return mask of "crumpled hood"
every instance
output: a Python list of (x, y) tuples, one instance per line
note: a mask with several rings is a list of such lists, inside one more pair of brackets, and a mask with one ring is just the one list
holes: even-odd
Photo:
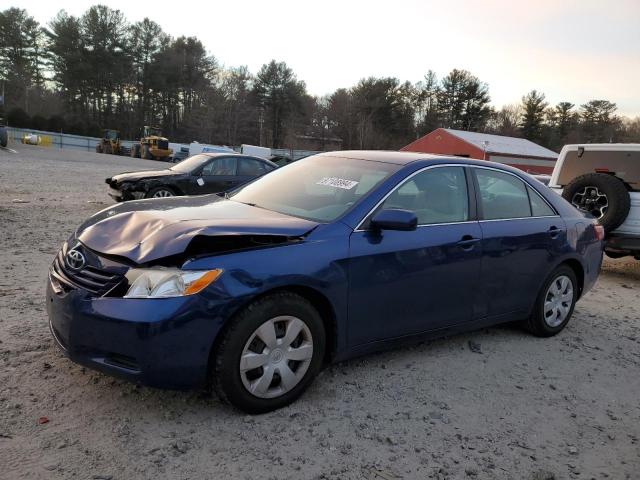
[(81, 225), (76, 233), (76, 238), (89, 248), (99, 253), (124, 257), (138, 264), (182, 253), (196, 236), (262, 235), (301, 236), (316, 227), (318, 223), (220, 198), (216, 194), (196, 197), (178, 197), (127, 202), (106, 209), (96, 214)]
[(182, 173), (178, 172), (168, 169), (162, 170), (153, 170), (143, 171), (125, 172), (114, 176), (110, 178), (111, 182), (121, 183), (127, 181), (131, 182), (143, 179), (150, 178), (154, 178), (171, 176), (182, 175)]

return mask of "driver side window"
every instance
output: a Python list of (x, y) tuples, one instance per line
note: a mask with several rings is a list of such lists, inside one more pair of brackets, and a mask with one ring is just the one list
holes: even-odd
[(462, 167), (434, 167), (426, 170), (415, 175), (401, 185), (384, 201), (381, 208), (410, 210), (416, 214), (419, 225), (460, 222), (469, 220), (469, 204), (466, 180), (464, 171)]
[(236, 175), (237, 159), (232, 157), (224, 157), (215, 159), (207, 164), (202, 171), (202, 176), (232, 176)]

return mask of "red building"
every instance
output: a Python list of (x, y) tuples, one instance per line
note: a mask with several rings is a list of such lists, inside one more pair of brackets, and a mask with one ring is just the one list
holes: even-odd
[(439, 128), (400, 149), (404, 151), (443, 154), (493, 161), (513, 166), (533, 174), (545, 174), (552, 173), (558, 154), (550, 150), (525, 139), (450, 129)]

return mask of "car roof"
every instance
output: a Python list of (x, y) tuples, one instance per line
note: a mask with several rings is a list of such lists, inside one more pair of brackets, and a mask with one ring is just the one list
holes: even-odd
[(350, 150), (352, 151), (336, 151), (317, 154), (318, 156), (325, 157), (333, 157), (375, 161), (403, 165), (421, 160), (438, 159), (443, 157), (439, 155), (410, 152), (385, 151)]
[(322, 153), (315, 155), (322, 157), (330, 157), (356, 159), (389, 163), (400, 165), (407, 165), (415, 162), (419, 162), (427, 164), (448, 162), (469, 165), (473, 165), (497, 167), (510, 171), (514, 169), (504, 164), (483, 160), (475, 159), (447, 154), (439, 154), (416, 152), (382, 151), (364, 151), (355, 150), (353, 151), (338, 151)]
[(207, 155), (211, 157), (222, 157), (235, 156), (244, 158), (248, 158), (261, 161), (269, 164), (277, 166), (274, 162), (268, 159), (263, 158), (252, 155), (243, 154), (238, 152), (202, 152), (199, 154)]
[(415, 164), (419, 168), (426, 166), (438, 164), (452, 164), (485, 167), (501, 170), (526, 178), (530, 175), (522, 170), (505, 164), (491, 161), (458, 156), (447, 154), (439, 154), (415, 152), (381, 151), (356, 151), (338, 151), (322, 153), (313, 156), (318, 157), (329, 157), (381, 162), (394, 164), (404, 166)]

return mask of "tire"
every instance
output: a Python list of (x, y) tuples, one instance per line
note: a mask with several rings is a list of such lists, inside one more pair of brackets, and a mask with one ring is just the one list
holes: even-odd
[[(290, 292), (280, 292), (260, 298), (234, 317), (222, 333), (222, 337), (212, 355), (212, 384), (220, 399), (250, 414), (264, 413), (286, 406), (298, 398), (312, 382), (321, 369), (325, 352), (326, 339), (324, 326), (318, 311), (304, 298)], [(241, 358), (254, 357), (266, 355), (263, 365), (241, 371)], [(258, 337), (258, 329), (274, 333), (271, 339), (275, 347), (271, 348)], [(300, 331), (289, 344), (295, 347), (281, 348), (288, 343), (286, 332), (295, 332), (299, 326)], [(291, 385), (286, 385), (280, 372), (286, 372)], [(287, 356), (292, 354), (304, 360), (294, 360)]]
[(106, 144), (104, 148), (104, 153), (107, 154), (112, 154), (112, 148), (110, 144)]
[(130, 154), (132, 158), (139, 158), (140, 156), (140, 145), (138, 144), (134, 144), (131, 149)]
[(576, 177), (570, 182), (563, 191), (563, 197), (581, 211), (591, 213), (604, 228), (606, 233), (613, 231), (621, 225), (628, 215), (630, 208), (630, 198), (626, 187), (620, 179), (609, 174), (595, 173), (590, 173)]
[(7, 147), (8, 143), (8, 132), (6, 128), (4, 128), (0, 127), (0, 146), (4, 148), (5, 147)]
[(97, 153), (101, 154), (102, 152), (102, 148), (101, 144), (97, 144), (96, 147), (96, 153)]
[[(533, 334), (540, 337), (550, 337), (562, 331), (571, 318), (577, 300), (578, 290), (578, 283), (574, 270), (566, 265), (561, 265), (550, 274), (545, 281), (539, 293), (531, 316), (525, 322), (525, 328)], [(548, 300), (554, 301), (554, 297), (560, 300), (555, 304), (560, 308), (552, 308), (552, 305), (545, 307)], [(563, 287), (565, 280), (569, 282), (571, 293)], [(558, 286), (562, 287), (558, 293)]]
[(176, 196), (176, 192), (172, 188), (164, 186), (160, 186), (152, 189), (145, 195), (145, 198), (166, 198)]
[(150, 151), (149, 145), (143, 145), (142, 149), (142, 153), (141, 158), (149, 160), (153, 160), (154, 158)]

